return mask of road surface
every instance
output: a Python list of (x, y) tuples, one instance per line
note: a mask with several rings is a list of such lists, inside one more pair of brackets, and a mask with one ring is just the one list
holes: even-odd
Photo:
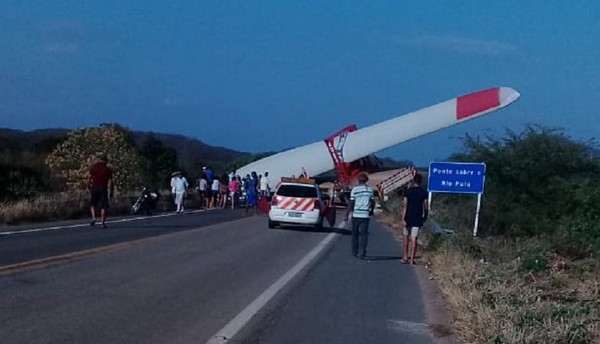
[[(0, 234), (0, 268), (10, 265), (26, 264), (0, 276), (0, 337), (3, 343), (351, 343), (434, 343), (434, 339), (427, 327), (421, 293), (413, 266), (399, 264), (400, 245), (386, 229), (372, 222), (368, 260), (360, 260), (350, 256), (350, 236), (346, 230), (319, 231), (301, 227), (267, 229), (266, 216), (243, 218), (243, 211), (219, 210), (109, 223), (109, 229), (92, 228), (80, 222), (17, 227), (21, 234), (4, 227)], [(83, 250), (87, 253), (61, 264), (33, 265), (34, 269), (26, 269), (29, 260), (49, 262), (57, 255), (65, 256)]]

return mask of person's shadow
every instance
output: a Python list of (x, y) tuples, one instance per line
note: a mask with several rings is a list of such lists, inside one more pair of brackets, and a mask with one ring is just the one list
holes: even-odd
[(332, 227), (328, 229), (332, 230), (330, 231), (335, 233), (346, 236), (350, 236), (352, 234), (351, 231), (352, 230), (342, 228)]
[(399, 256), (368, 256), (368, 255), (363, 259), (368, 260), (378, 261), (391, 260), (399, 260), (403, 257)]

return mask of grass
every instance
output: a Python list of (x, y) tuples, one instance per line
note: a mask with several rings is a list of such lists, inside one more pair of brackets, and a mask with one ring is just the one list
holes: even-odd
[[(10, 225), (26, 223), (85, 218), (89, 216), (89, 195), (86, 193), (75, 194), (57, 193), (58, 194), (41, 195), (35, 198), (12, 202), (0, 203), (0, 225)], [(110, 202), (109, 216), (122, 215), (129, 214), (132, 205), (138, 195), (136, 194), (121, 194), (113, 198)], [(168, 211), (173, 207), (169, 195), (165, 192), (159, 202), (157, 211)], [(186, 206), (193, 207), (198, 205), (193, 193), (186, 199)]]
[[(427, 268), (436, 280), (454, 316), (454, 331), (463, 343), (570, 343), (575, 344), (600, 343), (600, 261), (596, 258), (577, 259), (558, 254), (551, 238), (539, 236), (522, 239), (502, 237), (473, 238), (467, 224), (458, 222), (452, 224), (452, 229), (459, 229), (454, 236), (432, 234), (432, 224), (429, 220), (420, 238), (420, 251)], [(398, 210), (401, 204), (393, 199), (391, 204), (384, 205), (385, 213), (378, 219), (400, 234)], [(445, 209), (438, 209), (431, 215), (435, 218)]]
[(463, 342), (471, 343), (600, 343), (600, 268), (596, 260), (573, 261), (549, 252), (542, 253), (539, 248), (544, 239), (532, 238), (524, 241), (500, 239), (484, 239), (473, 242), (481, 249), (476, 257), (460, 249), (465, 246), (454, 239), (446, 240), (434, 250), (426, 250), (426, 257), (431, 271), (454, 312), (456, 332)]
[(596, 259), (573, 260), (551, 252), (545, 238), (538, 237), (521, 240), (502, 238), (474, 239), (466, 234), (448, 238), (441, 238), (427, 233), (423, 238), (424, 254), (428, 267), (438, 283), (455, 316), (455, 330), (460, 339), (466, 343), (600, 343), (600, 265)]
[[(0, 215), (1, 223), (6, 225), (32, 222), (73, 219), (89, 216), (89, 196), (86, 194), (70, 195), (66, 194), (54, 194), (50, 195), (43, 195), (30, 199), (23, 200), (15, 202), (0, 203)], [(111, 200), (110, 214), (120, 214), (125, 212), (130, 206), (129, 199), (124, 197), (118, 197)]]

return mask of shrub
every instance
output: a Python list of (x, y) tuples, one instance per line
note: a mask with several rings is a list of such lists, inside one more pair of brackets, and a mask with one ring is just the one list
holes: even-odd
[(83, 190), (87, 187), (88, 173), (90, 167), (96, 160), (100, 152), (108, 155), (109, 165), (114, 169), (114, 181), (118, 190), (131, 190), (139, 186), (141, 182), (141, 157), (133, 147), (128, 130), (116, 125), (102, 125), (97, 127), (75, 130), (68, 134), (66, 140), (59, 144), (47, 158), (46, 163), (60, 183), (64, 183), (68, 191), (73, 192)]
[[(578, 255), (587, 255), (600, 252), (600, 163), (593, 142), (583, 143), (574, 141), (557, 130), (538, 127), (528, 127), (525, 131), (519, 134), (509, 131), (505, 138), (488, 137), (484, 139), (467, 136), (464, 140), (464, 152), (450, 157), (457, 161), (474, 161), (486, 163), (486, 182), (480, 215), (481, 234), (502, 234), (512, 236), (554, 235), (561, 239), (555, 241), (556, 249)], [(453, 196), (438, 198), (455, 218), (451, 220), (463, 229), (466, 224), (473, 223), (472, 212), (460, 211), (461, 207), (468, 207), (469, 198)], [(445, 221), (450, 220), (447, 215)]]

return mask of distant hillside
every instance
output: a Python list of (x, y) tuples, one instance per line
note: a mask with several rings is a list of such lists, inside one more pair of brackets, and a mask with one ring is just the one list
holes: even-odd
[[(191, 163), (228, 163), (238, 158), (250, 155), (250, 153), (240, 152), (222, 147), (211, 146), (197, 139), (186, 137), (182, 135), (132, 131), (134, 140), (139, 146), (148, 136), (153, 135), (158, 139), (162, 141), (164, 145), (174, 148), (177, 152), (179, 158), (184, 164)], [(72, 130), (61, 128), (43, 129), (30, 131), (26, 131), (4, 128), (0, 128), (0, 151), (16, 152), (19, 151), (48, 151), (67, 133)]]
[[(163, 144), (176, 150), (183, 168), (187, 168), (191, 171), (198, 169), (200, 164), (210, 164), (219, 169), (223, 169), (229, 164), (235, 161), (248, 163), (260, 156), (267, 156), (277, 152), (271, 152), (254, 155), (250, 153), (237, 151), (222, 147), (212, 146), (200, 140), (180, 135), (138, 131), (132, 131), (134, 141), (140, 145), (151, 135), (163, 142)], [(0, 128), (0, 154), (5, 153), (17, 152), (30, 151), (37, 153), (49, 153), (53, 148), (71, 129), (57, 128), (44, 129), (29, 131), (24, 131), (5, 128)], [(379, 158), (371, 155), (372, 163), (377, 166), (379, 170), (388, 170), (410, 165), (410, 161), (397, 161), (390, 158)], [(324, 174), (335, 176), (334, 170)]]
[(35, 147), (46, 140), (57, 139), (65, 135), (68, 130), (64, 129), (45, 129), (30, 131), (24, 131), (5, 128), (0, 128), (0, 149), (12, 151), (31, 150), (35, 150)]
[(149, 132), (144, 132), (134, 131), (133, 134), (137, 144), (141, 144), (148, 136), (153, 135), (167, 146), (174, 148), (177, 152), (180, 160), (185, 161), (199, 161), (207, 163), (212, 162), (230, 162), (240, 157), (251, 155), (250, 153), (236, 151), (227, 148), (209, 145), (200, 140), (180, 135)]

